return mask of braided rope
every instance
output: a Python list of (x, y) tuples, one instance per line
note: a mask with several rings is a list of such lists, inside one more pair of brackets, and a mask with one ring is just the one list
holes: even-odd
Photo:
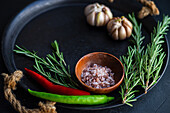
[(17, 84), (16, 82), (20, 81), (20, 80), (23, 76), (23, 72), (18, 70), (16, 71), (12, 74), (9, 76), (8, 74), (2, 73), (2, 76), (4, 76), (4, 93), (6, 100), (8, 100), (10, 102), (14, 109), (20, 113), (57, 113), (56, 110), (55, 104), (56, 102), (47, 101), (45, 104), (41, 102), (39, 102), (38, 106), (40, 106), (40, 108), (34, 109), (29, 109), (24, 106), (22, 106), (19, 100), (17, 100), (15, 96), (12, 92), (12, 90), (16, 90), (16, 84)]

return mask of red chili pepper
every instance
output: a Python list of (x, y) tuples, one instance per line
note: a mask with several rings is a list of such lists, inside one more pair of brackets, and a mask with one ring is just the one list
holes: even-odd
[(46, 78), (35, 72), (26, 68), (25, 67), (26, 72), (33, 78), (48, 91), (48, 92), (57, 94), (66, 95), (90, 95), (90, 93), (85, 91), (71, 88), (59, 85), (56, 85), (46, 79)]

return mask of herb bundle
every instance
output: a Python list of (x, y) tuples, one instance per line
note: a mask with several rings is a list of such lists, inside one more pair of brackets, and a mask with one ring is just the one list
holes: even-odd
[(134, 89), (136, 86), (140, 86), (145, 89), (145, 94), (146, 94), (148, 89), (156, 83), (159, 77), (159, 73), (161, 69), (163, 62), (164, 59), (166, 55), (163, 51), (162, 45), (164, 36), (168, 30), (168, 29), (170, 22), (170, 17), (166, 16), (163, 17), (163, 21), (158, 23), (156, 29), (155, 27), (152, 34), (151, 32), (151, 43), (150, 43), (146, 46), (146, 50), (142, 45), (144, 37), (141, 32), (142, 24), (138, 24), (134, 14), (130, 15), (129, 16), (129, 17), (132, 22), (134, 26), (134, 30), (132, 35), (133, 39), (134, 46), (129, 46), (128, 49), (127, 55), (120, 57), (120, 59), (124, 65), (125, 75), (123, 84), (121, 85), (121, 89), (120, 93), (122, 98), (122, 103), (132, 106), (133, 105), (129, 102), (136, 101), (135, 97), (135, 93), (139, 91)]
[[(46, 58), (41, 58), (37, 55), (35, 51), (32, 52), (24, 48), (22, 48), (16, 45), (17, 50), (14, 50), (14, 52), (26, 55), (27, 56), (35, 59), (35, 65), (32, 66), (41, 74), (47, 78), (51, 81), (59, 85), (63, 85), (62, 86), (75, 88), (78, 87), (77, 83), (72, 80), (70, 73), (70, 67), (66, 65), (63, 55), (63, 53), (59, 51), (59, 46), (57, 42), (58, 41), (54, 41), (51, 45), (54, 51), (53, 51), (52, 55), (50, 54), (48, 54)], [(58, 57), (59, 61), (57, 59)]]

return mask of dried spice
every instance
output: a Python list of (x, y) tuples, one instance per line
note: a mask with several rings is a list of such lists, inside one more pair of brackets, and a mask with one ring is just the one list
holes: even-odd
[(83, 82), (87, 85), (94, 88), (105, 88), (113, 86), (115, 84), (115, 80), (113, 79), (114, 77), (114, 73), (111, 72), (113, 71), (109, 68), (105, 66), (105, 67), (95, 64), (91, 65), (93, 66), (89, 66), (83, 70), (81, 77)]
[(142, 19), (150, 14), (151, 15), (159, 15), (159, 9), (158, 9), (153, 1), (143, 0), (138, 0), (140, 3), (144, 5), (141, 10), (140, 10), (138, 14), (138, 18)]

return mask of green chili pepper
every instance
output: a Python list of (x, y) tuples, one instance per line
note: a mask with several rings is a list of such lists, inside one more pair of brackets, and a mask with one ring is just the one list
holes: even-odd
[(29, 89), (28, 90), (28, 91), (31, 95), (44, 99), (57, 102), (61, 103), (70, 104), (74, 104), (89, 105), (94, 105), (103, 104), (108, 102), (114, 99), (114, 97), (108, 97), (105, 95), (91, 95), (75, 96), (71, 96), (61, 95), (48, 93), (42, 92), (33, 91)]

